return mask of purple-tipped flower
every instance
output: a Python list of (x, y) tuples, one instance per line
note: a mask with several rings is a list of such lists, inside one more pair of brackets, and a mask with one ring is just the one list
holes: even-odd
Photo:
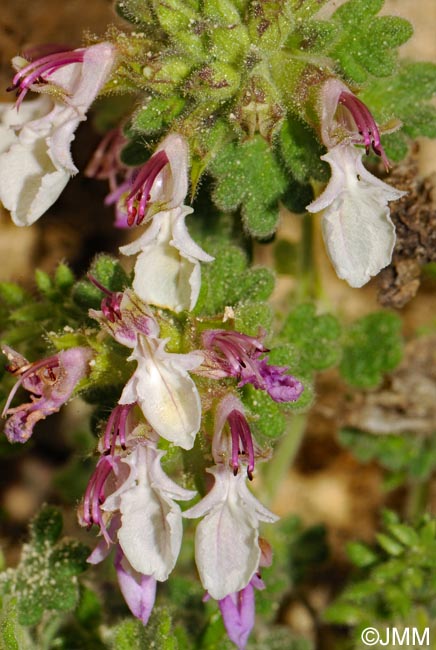
[(141, 621), (143, 625), (147, 625), (150, 616), (155, 602), (157, 581), (153, 576), (141, 574), (133, 569), (118, 545), (114, 563), (121, 592), (132, 614)]
[(258, 574), (255, 574), (245, 588), (218, 601), (218, 603), (226, 630), (230, 640), (237, 646), (238, 650), (245, 650), (249, 636), (254, 626), (255, 618), (255, 589), (263, 590), (265, 586)]
[(193, 309), (198, 298), (201, 284), (200, 262), (209, 262), (213, 260), (190, 236), (184, 220), (193, 210), (184, 204), (188, 190), (188, 175), (189, 153), (187, 141), (180, 134), (170, 133), (159, 145), (155, 153), (133, 178), (133, 185), (127, 197), (126, 204), (129, 224), (150, 222), (144, 233), (134, 242), (120, 248), (121, 253), (128, 255), (139, 254), (136, 262), (133, 288), (145, 302), (178, 312)]
[(203, 517), (196, 530), (195, 539), (195, 553), (196, 563), (204, 589), (216, 600), (221, 600), (245, 588), (257, 571), (261, 557), (261, 550), (258, 543), (258, 530), (261, 521), (273, 523), (279, 519), (260, 503), (249, 490), (246, 484), (246, 478), (243, 472), (234, 475), (232, 469), (226, 464), (221, 463), (207, 470), (214, 477), (215, 482), (209, 493), (198, 503), (184, 512), (183, 516), (189, 518)]
[(339, 96), (338, 103), (346, 108), (351, 115), (358, 130), (360, 139), (357, 139), (357, 143), (362, 142), (365, 146), (367, 156), (371, 147), (375, 154), (381, 157), (387, 171), (390, 165), (383, 148), (381, 144), (380, 133), (377, 125), (371, 113), (366, 105), (351, 92), (342, 91)]
[(380, 142), (380, 131), (368, 108), (339, 80), (331, 78), (324, 83), (321, 90), (319, 110), (322, 141), (329, 151), (320, 158), (330, 165), (332, 172), (330, 180), (323, 193), (306, 207), (309, 212), (323, 211), (322, 228), (328, 254), (339, 278), (345, 279), (352, 287), (361, 287), (390, 262), (395, 242), (395, 229), (390, 216), (388, 202), (401, 198), (404, 194), (368, 172), (362, 162), (364, 150), (359, 145), (364, 145), (368, 154), (370, 146), (376, 154), (380, 155), (387, 170), (390, 165)]
[(8, 87), (7, 91), (16, 91), (17, 97), (16, 105), (18, 109), (29, 90), (42, 90), (37, 86), (43, 86), (50, 83), (52, 75), (57, 71), (69, 65), (76, 63), (83, 63), (85, 50), (81, 49), (74, 50), (66, 48), (64, 49), (53, 51), (32, 61), (28, 62), (18, 57), (14, 58), (14, 64), (19, 67), (18, 71), (13, 78), (11, 86)]
[(18, 92), (18, 107), (28, 91), (32, 90), (43, 94), (38, 99), (22, 104), (20, 110), (12, 107), (8, 112), (7, 121), (10, 133), (0, 144), (0, 200), (11, 213), (15, 225), (29, 225), (36, 221), (57, 199), (72, 175), (78, 171), (71, 157), (70, 148), (75, 132), (81, 121), (85, 120), (88, 109), (110, 76), (116, 59), (116, 50), (113, 44), (102, 42), (83, 49), (52, 52), (30, 63), (18, 57), (12, 61), (18, 71), (13, 80), (13, 86)]
[(240, 381), (237, 385), (241, 387), (250, 382), (256, 389), (265, 390), (275, 402), (293, 402), (299, 398), (304, 388), (298, 380), (288, 373), (289, 368), (268, 364), (268, 357), (264, 356), (268, 351), (262, 343), (263, 335), (256, 338), (235, 331), (225, 330), (209, 330), (203, 333), (202, 340), (207, 351), (206, 367), (198, 371), (213, 378), (234, 377)]
[[(32, 434), (34, 425), (39, 421), (56, 412), (68, 401), (79, 381), (85, 377), (89, 370), (89, 364), (93, 355), (89, 348), (77, 347), (62, 351), (53, 356), (34, 363), (28, 363), (26, 359), (7, 346), (3, 346), (3, 353), (7, 356), (10, 363), (8, 370), (20, 376), (9, 396), (3, 411), (3, 417), (9, 416), (5, 426), (5, 434), (10, 442), (26, 442)], [(31, 401), (14, 408), (9, 407), (20, 385), (31, 393)]]

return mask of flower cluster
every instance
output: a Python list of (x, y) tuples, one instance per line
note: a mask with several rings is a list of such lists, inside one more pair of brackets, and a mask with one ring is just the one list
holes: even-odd
[[(296, 402), (304, 389), (287, 367), (271, 364), (262, 328), (255, 337), (234, 330), (226, 319), (201, 322), (201, 336), (191, 313), (192, 329), (177, 348), (165, 334), (163, 313), (170, 312), (174, 323), (196, 307), (201, 287), (201, 263), (211, 263), (214, 259), (192, 239), (185, 219), (194, 211), (187, 204), (190, 159), (187, 139), (178, 133), (168, 133), (142, 167), (129, 168), (120, 161), (120, 153), (126, 141), (120, 127), (107, 133), (86, 170), (86, 175), (109, 180), (110, 191), (105, 204), (116, 206), (116, 226), (141, 230), (138, 239), (120, 248), (122, 255), (136, 255), (132, 286), (113, 293), (92, 276), (88, 278), (103, 294), (100, 309), (89, 310), (89, 315), (100, 328), (99, 338), (126, 348), (126, 366), (133, 369), (112, 410), (98, 444), (99, 457), (79, 509), (79, 522), (86, 527), (98, 526), (101, 539), (88, 560), (98, 564), (112, 551), (120, 589), (134, 616), (147, 624), (155, 600), (157, 583), (166, 581), (176, 565), (183, 538), (183, 519), (199, 519), (195, 534), (195, 561), (207, 597), (217, 600), (229, 637), (240, 650), (244, 648), (254, 623), (254, 590), (265, 588), (258, 571), (271, 562), (271, 550), (259, 534), (261, 522), (274, 522), (278, 518), (258, 501), (248, 486), (255, 476), (257, 462), (269, 454), (252, 435), (249, 414), (243, 404), (245, 385), (264, 392), (276, 403)], [(85, 119), (87, 110), (109, 78), (117, 59), (116, 47), (108, 42), (72, 51), (57, 47), (13, 61), (17, 71), (11, 84), (18, 96), (15, 108), (0, 108), (0, 198), (18, 225), (30, 225), (56, 200), (71, 175), (77, 172), (69, 151), (76, 127)], [(328, 151), (322, 158), (332, 166), (332, 178), (323, 193), (306, 208), (312, 212), (323, 211), (323, 234), (338, 276), (359, 287), (389, 262), (395, 239), (394, 228), (389, 216), (388, 203), (404, 194), (371, 175), (362, 165), (362, 155), (371, 149), (390, 166), (381, 144), (379, 130), (368, 108), (341, 82), (331, 78), (322, 85), (319, 108), (321, 137)], [(4, 407), (6, 437), (12, 442), (25, 442), (32, 434), (34, 425), (67, 402), (89, 374), (96, 351), (86, 347), (72, 347), (33, 364), (5, 345), (9, 371), (19, 378)], [(209, 491), (200, 495), (174, 481), (162, 467), (168, 444), (190, 453), (199, 437), (209, 451)], [(30, 402), (14, 408), (10, 406), (20, 386), (30, 393)], [(42, 94), (37, 100), (23, 101), (29, 90)], [(183, 511), (178, 502), (196, 499), (195, 503)], [(201, 430), (204, 421), (213, 422), (213, 431)]]
[[(104, 333), (128, 350), (127, 363), (137, 364), (112, 411), (98, 445), (99, 458), (79, 510), (79, 522), (86, 527), (98, 526), (102, 539), (89, 558), (89, 563), (99, 563), (114, 549), (114, 562), (121, 591), (133, 614), (146, 624), (153, 608), (157, 583), (167, 580), (176, 563), (182, 543), (183, 519), (200, 519), (195, 536), (195, 558), (200, 578), (208, 597), (217, 599), (229, 637), (243, 649), (254, 622), (254, 588), (263, 588), (258, 568), (265, 565), (264, 554), (265, 543), (259, 536), (259, 523), (278, 519), (257, 500), (246, 485), (254, 477), (256, 462), (267, 455), (253, 438), (245, 409), (237, 390), (248, 384), (267, 393), (276, 402), (296, 401), (304, 388), (289, 372), (288, 368), (270, 364), (262, 330), (257, 338), (229, 329), (206, 329), (197, 340), (197, 349), (175, 352), (168, 350), (169, 340), (161, 336), (160, 315), (162, 308), (176, 313), (194, 308), (200, 291), (200, 262), (212, 262), (212, 258), (191, 238), (184, 219), (193, 209), (183, 204), (188, 191), (188, 148), (186, 140), (178, 134), (169, 134), (141, 168), (126, 172), (123, 182), (118, 181), (123, 172), (117, 161), (122, 136), (116, 131), (100, 146), (87, 173), (107, 178), (111, 185), (110, 202), (117, 202), (117, 213), (126, 226), (144, 229), (136, 241), (120, 249), (124, 254), (137, 255), (132, 288), (112, 293), (90, 274), (89, 279), (103, 294), (100, 309), (88, 312)], [(67, 402), (80, 380), (87, 375), (94, 354), (89, 348), (67, 349), (45, 360), (31, 364), (9, 348), (5, 348), (11, 371), (21, 376), (5, 407), (7, 437), (13, 442), (28, 440), (35, 423)], [(214, 465), (207, 470), (213, 478), (213, 486), (193, 506), (183, 512), (177, 502), (195, 499), (197, 493), (177, 484), (160, 466), (166, 452), (161, 448), (161, 440), (190, 452), (199, 434), (210, 444)], [(32, 393), (32, 402), (16, 408), (9, 408), (19, 384)], [(215, 425), (212, 437), (200, 431), (204, 410), (212, 408)], [(14, 79), (21, 97), (37, 78), (24, 82), (33, 67)], [(194, 378), (217, 384), (216, 397), (202, 394)], [(87, 53), (66, 54), (68, 66), (83, 65)], [(46, 74), (43, 62), (33, 65), (42, 75)]]

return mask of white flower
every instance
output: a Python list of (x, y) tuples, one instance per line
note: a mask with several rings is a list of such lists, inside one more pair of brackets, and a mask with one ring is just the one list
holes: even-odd
[(120, 404), (138, 403), (147, 421), (160, 436), (187, 450), (192, 448), (200, 426), (201, 414), (201, 403), (197, 388), (188, 373), (203, 362), (203, 354), (196, 352), (181, 354), (167, 353), (164, 348), (167, 341), (151, 336), (144, 336), (139, 334), (136, 347), (128, 360), (136, 360), (138, 364), (137, 369), (126, 385), (119, 401)]
[(353, 145), (339, 144), (321, 158), (331, 165), (332, 174), (328, 185), (324, 192), (306, 208), (311, 212), (318, 212), (324, 210), (322, 221), (323, 235), (327, 250), (338, 277), (345, 280), (353, 287), (361, 287), (390, 262), (395, 242), (395, 228), (390, 217), (388, 202), (402, 197), (405, 193), (394, 188), (369, 173), (362, 164), (362, 151)]
[[(109, 76), (115, 60), (115, 47), (108, 43), (101, 43), (85, 49), (65, 53), (62, 65), (58, 54), (53, 55), (53, 64), (47, 77), (52, 93), (32, 102), (28, 108), (24, 102), (18, 110), (11, 107), (7, 116), (3, 115), (3, 125), (6, 120), (11, 129), (7, 137), (7, 146), (0, 144), (0, 200), (11, 213), (15, 225), (29, 225), (36, 221), (57, 199), (71, 176), (78, 171), (71, 158), (70, 146), (79, 123), (86, 119), (86, 112)], [(37, 87), (33, 71), (41, 65), (42, 58), (32, 63), (32, 70), (28, 76), (32, 81), (26, 82), (26, 76), (16, 82), (23, 93), (29, 88), (33, 90), (47, 90), (46, 84)], [(40, 77), (47, 71), (45, 63)]]
[[(388, 170), (389, 164), (380, 142), (379, 130), (368, 108), (342, 83), (335, 79), (330, 79), (324, 83), (321, 93), (320, 115), (322, 140), (329, 152), (320, 158), (330, 164), (331, 178), (324, 192), (306, 208), (310, 212), (324, 211), (322, 222), (323, 235), (328, 254), (339, 278), (344, 279), (353, 287), (361, 287), (390, 262), (395, 242), (395, 229), (390, 217), (388, 202), (402, 197), (405, 193), (390, 186), (368, 172), (363, 165), (361, 156), (371, 148), (380, 156)], [(365, 150), (358, 146), (364, 144)]]
[(206, 470), (215, 476), (215, 484), (209, 493), (197, 504), (183, 513), (183, 516), (190, 518), (204, 517), (197, 527), (195, 539), (195, 554), (197, 566), (203, 586), (213, 599), (220, 600), (245, 588), (258, 568), (261, 555), (261, 551), (258, 542), (259, 521), (275, 522), (278, 518), (261, 504), (247, 488), (243, 471), (234, 476), (232, 469), (226, 465), (218, 465)]
[(131, 469), (128, 477), (117, 490), (107, 497), (101, 509), (110, 512), (121, 512), (121, 524), (117, 534), (119, 544), (128, 562), (136, 572), (160, 581), (165, 581), (175, 565), (180, 549), (183, 531), (181, 509), (172, 499), (191, 500), (196, 493), (180, 487), (169, 478), (161, 468), (160, 461), (165, 452), (157, 449), (153, 443), (138, 443), (134, 450), (122, 461)]
[(197, 245), (189, 234), (185, 222), (185, 217), (194, 211), (183, 204), (188, 190), (188, 147), (183, 137), (177, 134), (171, 134), (164, 139), (148, 162), (138, 172), (126, 201), (128, 223), (132, 226), (135, 221), (138, 225), (145, 219), (151, 221), (147, 229), (137, 241), (120, 248), (121, 253), (128, 255), (139, 254), (136, 262), (133, 288), (145, 302), (178, 312), (193, 309), (197, 301), (201, 284), (200, 262), (209, 262), (214, 259)]
[(214, 259), (200, 248), (191, 238), (185, 224), (185, 217), (193, 211), (187, 205), (155, 214), (150, 225), (142, 236), (132, 244), (119, 248), (125, 256), (139, 253), (135, 266), (135, 273), (133, 287), (137, 294), (146, 302), (178, 312), (193, 309), (198, 299), (201, 283), (200, 261), (209, 262)]

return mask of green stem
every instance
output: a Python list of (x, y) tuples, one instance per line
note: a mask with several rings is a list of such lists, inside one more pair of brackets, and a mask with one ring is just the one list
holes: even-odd
[(43, 619), (39, 626), (38, 633), (38, 648), (41, 650), (50, 650), (52, 647), (52, 643), (55, 639), (57, 633), (62, 623), (62, 619), (60, 616), (46, 615)]
[(406, 504), (406, 518), (411, 522), (416, 522), (426, 511), (429, 493), (429, 481), (414, 481), (410, 486)]
[(307, 213), (302, 216), (302, 235), (299, 249), (298, 272), (298, 283), (297, 294), (299, 302), (304, 302), (307, 300), (316, 300), (320, 295), (320, 286), (319, 277), (314, 258), (314, 227), (312, 214)]
[(286, 433), (274, 451), (274, 455), (265, 468), (264, 475), (264, 491), (268, 505), (273, 502), (279, 488), (286, 476), (300, 446), (306, 426), (307, 418), (307, 414), (295, 414), (291, 419)]

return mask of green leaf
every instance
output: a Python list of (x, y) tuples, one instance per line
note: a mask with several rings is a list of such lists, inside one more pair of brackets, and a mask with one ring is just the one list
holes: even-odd
[(146, 628), (138, 620), (126, 620), (117, 626), (115, 636), (113, 650), (148, 650), (152, 648), (155, 650), (179, 650), (179, 645), (173, 629), (171, 616), (168, 609), (164, 607), (155, 607)]
[(396, 67), (396, 48), (408, 40), (413, 35), (413, 29), (409, 22), (402, 18), (390, 16), (375, 17), (383, 5), (383, 0), (350, 0), (337, 9), (331, 19), (336, 23), (339, 37), (330, 49), (330, 55), (337, 60), (346, 76), (358, 83), (364, 82), (368, 78), (368, 73), (377, 77), (386, 77), (393, 73)]
[(185, 100), (177, 96), (163, 97), (156, 96), (149, 98), (148, 102), (142, 105), (133, 118), (133, 127), (146, 135), (154, 135), (163, 131), (182, 111), (185, 104)]
[(251, 385), (246, 385), (243, 390), (243, 401), (248, 411), (252, 417), (250, 420), (250, 426), (255, 437), (269, 439), (276, 439), (282, 436), (285, 430), (286, 423), (286, 419), (277, 403), (272, 400), (266, 392), (254, 389)]
[(232, 211), (241, 206), (244, 226), (251, 235), (258, 238), (266, 238), (272, 235), (276, 229), (278, 218), (278, 199), (286, 188), (286, 179), (272, 151), (264, 139), (258, 135), (240, 144), (231, 143), (224, 146), (210, 165), (210, 171), (216, 179), (216, 184), (213, 194), (213, 200), (219, 208), (225, 211)]
[(340, 365), (341, 374), (351, 385), (363, 388), (367, 388), (377, 386), (383, 378), (383, 374), (394, 369), (402, 359), (403, 341), (401, 334), (401, 320), (397, 315), (387, 312), (375, 312), (364, 317), (355, 322), (348, 330), (344, 347), (342, 361)]
[(405, 524), (401, 523), (393, 523), (387, 526), (389, 532), (400, 541), (403, 545), (412, 547), (418, 544), (419, 538), (415, 530), (411, 527)]
[(0, 599), (0, 650), (37, 650), (33, 644), (27, 630), (19, 624), (17, 616), (17, 603), (16, 598), (11, 599), (7, 597)]
[(206, 245), (206, 250), (215, 257), (213, 262), (202, 267), (202, 282), (200, 294), (194, 313), (204, 315), (212, 315), (222, 312), (226, 306), (235, 306), (239, 304), (242, 310), (239, 314), (239, 318), (243, 320), (243, 312), (250, 321), (247, 325), (252, 330), (253, 324), (249, 314), (254, 312), (255, 308), (251, 309), (249, 305), (258, 303), (259, 315), (264, 314), (260, 326), (265, 319), (269, 320), (269, 308), (262, 308), (260, 301), (268, 299), (274, 287), (274, 274), (268, 269), (261, 267), (248, 268), (248, 258), (241, 248), (227, 243), (215, 242), (211, 245)]
[(49, 295), (53, 287), (51, 279), (49, 275), (45, 272), (39, 269), (36, 269), (35, 274), (35, 278), (36, 284), (40, 292), (44, 295)]
[(376, 538), (379, 544), (385, 551), (391, 555), (397, 556), (402, 554), (404, 549), (403, 545), (394, 540), (393, 538), (383, 533), (376, 534)]
[(284, 323), (279, 339), (288, 342), (299, 352), (299, 359), (296, 372), (304, 375), (315, 370), (321, 370), (336, 365), (339, 360), (341, 352), (340, 340), (341, 330), (339, 323), (335, 317), (329, 314), (316, 315), (315, 306), (311, 304), (302, 304), (289, 314)]
[(256, 337), (259, 333), (259, 329), (264, 329), (265, 331), (269, 331), (273, 318), (272, 307), (266, 303), (249, 303), (247, 304), (240, 304), (234, 309), (235, 319), (235, 330)]
[(89, 554), (89, 549), (77, 541), (64, 539), (58, 542), (62, 527), (62, 519), (58, 509), (46, 505), (35, 518), (30, 527), (30, 542), (24, 545), (20, 562), (15, 570), (11, 570), (9, 588), (17, 597), (18, 622), (22, 625), (34, 625), (39, 622), (45, 611), (68, 611), (76, 606), (79, 596), (78, 584), (76, 576), (87, 568), (86, 558)]
[(21, 287), (11, 282), (0, 282), (0, 299), (7, 307), (15, 308), (20, 306), (29, 298), (29, 294)]
[(319, 141), (314, 132), (306, 125), (298, 119), (289, 116), (284, 123), (280, 133), (280, 150), (286, 166), (299, 183), (306, 183), (312, 178), (321, 181), (327, 181), (329, 176), (327, 164), (319, 159), (325, 151)]
[(372, 551), (369, 547), (364, 544), (360, 542), (350, 542), (347, 546), (347, 554), (353, 564), (359, 567), (366, 567), (374, 563), (378, 558), (377, 554)]
[(69, 290), (73, 286), (75, 278), (73, 273), (69, 267), (64, 263), (60, 263), (57, 267), (55, 273), (54, 280), (56, 287), (64, 291)]
[(359, 94), (362, 99), (370, 108), (379, 124), (387, 122), (393, 118), (401, 120), (403, 124), (401, 131), (384, 136), (383, 141), (388, 155), (394, 160), (401, 160), (407, 153), (409, 139), (414, 139), (419, 136), (436, 137), (436, 109), (429, 102), (436, 94), (436, 65), (432, 63), (422, 62), (402, 63), (399, 72), (388, 80), (374, 80)]
[(33, 543), (38, 547), (42, 547), (46, 545), (46, 543), (53, 544), (57, 542), (60, 536), (63, 526), (62, 517), (58, 509), (52, 506), (45, 505), (40, 511), (31, 523), (30, 526), (30, 533)]

